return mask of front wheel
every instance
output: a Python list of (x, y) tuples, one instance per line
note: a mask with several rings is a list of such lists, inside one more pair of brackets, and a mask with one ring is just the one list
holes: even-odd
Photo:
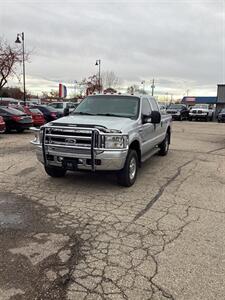
[(128, 153), (126, 161), (124, 167), (121, 171), (118, 172), (117, 177), (118, 183), (122, 186), (129, 187), (133, 185), (135, 181), (137, 176), (138, 166), (138, 158), (136, 150), (130, 149)]
[(163, 156), (167, 155), (169, 148), (169, 134), (167, 133), (165, 138), (161, 144), (159, 144), (160, 151), (157, 153), (161, 156)]
[(45, 166), (45, 170), (48, 175), (52, 177), (64, 177), (66, 173), (66, 170), (62, 168), (53, 166)]

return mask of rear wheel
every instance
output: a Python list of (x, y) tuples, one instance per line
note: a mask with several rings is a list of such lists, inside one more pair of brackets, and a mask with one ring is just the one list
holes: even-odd
[(128, 153), (126, 161), (124, 167), (121, 171), (118, 172), (117, 177), (118, 183), (122, 186), (129, 187), (133, 185), (135, 181), (137, 176), (138, 166), (138, 158), (136, 150), (130, 149)]
[(159, 145), (160, 150), (158, 154), (162, 156), (163, 156), (167, 155), (169, 148), (169, 133), (167, 132), (166, 136), (162, 143), (160, 144)]
[(62, 168), (53, 166), (45, 166), (45, 170), (48, 175), (52, 177), (64, 177), (66, 173), (66, 170)]

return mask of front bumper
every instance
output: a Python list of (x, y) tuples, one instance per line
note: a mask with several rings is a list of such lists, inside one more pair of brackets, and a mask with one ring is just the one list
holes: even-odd
[(195, 113), (191, 113), (188, 115), (192, 118), (199, 119), (203, 118), (201, 119), (206, 119), (208, 117), (208, 113), (200, 113), (202, 114)]
[[(112, 171), (121, 170), (124, 166), (126, 159), (128, 150), (120, 150), (110, 151), (106, 150), (95, 154), (95, 170), (108, 171)], [(91, 156), (83, 154), (72, 154), (74, 155), (59, 152), (55, 153), (51, 151), (50, 152), (46, 151), (47, 157), (50, 156), (52, 160), (47, 160), (47, 164), (53, 166), (60, 167), (64, 167), (64, 161), (68, 159), (72, 159), (77, 161), (75, 170), (87, 170), (92, 171), (92, 165), (90, 164)], [(36, 154), (39, 161), (44, 164), (44, 160), (43, 153), (41, 145), (37, 145)]]

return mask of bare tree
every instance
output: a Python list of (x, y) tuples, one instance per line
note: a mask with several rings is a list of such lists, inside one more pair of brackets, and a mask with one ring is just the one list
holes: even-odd
[(140, 88), (138, 85), (134, 84), (134, 85), (127, 88), (127, 92), (130, 93), (144, 94), (148, 94), (147, 93), (145, 90), (141, 89)]
[(102, 83), (105, 89), (106, 88), (115, 88), (120, 82), (119, 78), (116, 75), (113, 71), (107, 71), (102, 73)]
[[(0, 90), (5, 86), (7, 82), (10, 77), (17, 76), (16, 73), (16, 68), (18, 64), (22, 62), (22, 49), (18, 49), (15, 47), (10, 46), (9, 44), (2, 39), (0, 39)], [(25, 55), (25, 59), (27, 60), (29, 55)]]

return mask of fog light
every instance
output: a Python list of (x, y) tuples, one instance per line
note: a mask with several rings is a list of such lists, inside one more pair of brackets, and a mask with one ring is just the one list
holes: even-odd
[(78, 159), (78, 163), (81, 164), (85, 163), (84, 162), (84, 160), (82, 159)]
[(57, 157), (57, 159), (60, 163), (61, 162), (63, 161), (63, 157), (59, 157), (61, 156)]

